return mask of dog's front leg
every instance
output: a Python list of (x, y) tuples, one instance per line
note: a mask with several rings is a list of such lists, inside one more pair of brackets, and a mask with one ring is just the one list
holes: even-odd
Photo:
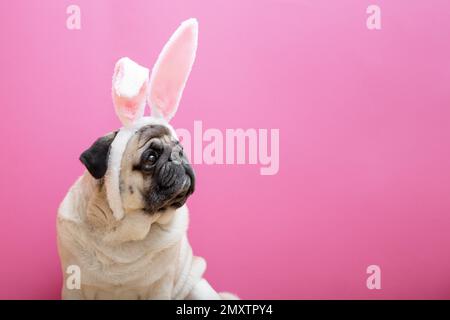
[(62, 290), (62, 294), (61, 296), (62, 300), (84, 300), (85, 298), (83, 294), (81, 289), (67, 289), (64, 285), (64, 287)]
[(155, 282), (150, 285), (146, 299), (149, 300), (171, 300), (171, 294), (173, 287), (174, 272), (170, 267), (168, 271), (159, 279)]

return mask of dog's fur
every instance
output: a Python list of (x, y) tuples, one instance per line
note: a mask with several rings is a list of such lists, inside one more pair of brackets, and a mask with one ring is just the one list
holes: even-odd
[[(62, 266), (65, 277), (62, 294), (64, 299), (219, 299), (220, 297), (202, 277), (206, 264), (202, 258), (194, 257), (186, 235), (188, 224), (188, 210), (182, 198), (175, 206), (166, 204), (178, 197), (179, 190), (175, 190), (157, 207), (148, 206), (148, 198), (158, 197), (158, 180), (161, 174), (171, 174), (166, 167), (166, 173), (157, 170), (152, 174), (143, 173), (139, 168), (142, 162), (142, 155), (154, 144), (177, 150), (177, 145), (169, 130), (159, 126), (145, 126), (129, 140), (122, 160), (120, 177), (122, 200), (126, 214), (123, 220), (116, 221), (108, 204), (102, 178), (96, 180), (88, 171), (73, 185), (60, 207), (58, 217), (58, 243)], [(78, 265), (81, 271), (81, 288), (69, 290), (65, 284), (68, 274), (65, 272), (70, 265)], [(108, 144), (114, 137), (114, 133), (100, 139), (100, 143)], [(169, 161), (161, 156), (156, 164), (163, 168)], [(107, 152), (108, 148), (100, 148), (94, 144), (95, 152)], [(177, 179), (181, 181), (185, 177), (183, 172)], [(185, 157), (181, 164), (174, 164), (179, 166), (186, 165)], [(102, 154), (96, 156), (101, 158)]]
[[(202, 258), (194, 257), (187, 238), (188, 212), (185, 202), (194, 191), (195, 183), (194, 173), (177, 139), (175, 132), (168, 122), (175, 113), (195, 56), (197, 45), (197, 21), (190, 18), (179, 27), (164, 48), (156, 63), (149, 81), (148, 70), (127, 58), (120, 59), (116, 65), (113, 80), (113, 100), (118, 117), (124, 125), (120, 130), (100, 138), (79, 157), (88, 170), (72, 186), (59, 208), (57, 222), (58, 246), (64, 277), (62, 295), (64, 299), (230, 299), (237, 298), (229, 294), (218, 294), (202, 276), (207, 265)], [(67, 285), (74, 275), (67, 273), (68, 270), (80, 271), (80, 287)], [(143, 117), (146, 98), (151, 106), (152, 117)]]

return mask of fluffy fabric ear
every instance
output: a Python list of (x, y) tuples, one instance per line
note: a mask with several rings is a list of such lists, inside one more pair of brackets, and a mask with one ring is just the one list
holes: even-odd
[(181, 96), (192, 67), (196, 54), (198, 34), (198, 24), (196, 19), (190, 19), (183, 22), (171, 37), (164, 47), (157, 60), (153, 68), (150, 80), (150, 91), (148, 104), (150, 105), (152, 112), (152, 116), (158, 117), (162, 117), (169, 121), (176, 112)]
[(148, 93), (148, 83), (149, 71), (147, 68), (143, 67), (126, 57), (124, 57), (117, 61), (115, 68), (112, 85), (112, 95), (116, 113), (124, 126), (130, 126), (143, 116), (146, 102), (146, 97)]
[(108, 135), (100, 138), (96, 140), (92, 146), (81, 154), (79, 159), (85, 166), (89, 172), (95, 179), (99, 179), (103, 177), (107, 171), (109, 150), (112, 143), (117, 133), (112, 133)]

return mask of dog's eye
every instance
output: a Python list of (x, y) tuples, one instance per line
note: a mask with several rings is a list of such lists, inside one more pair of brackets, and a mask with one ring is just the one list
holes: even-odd
[(147, 171), (151, 170), (158, 159), (159, 156), (158, 153), (152, 150), (148, 153), (148, 154), (146, 158), (141, 167), (143, 171)]

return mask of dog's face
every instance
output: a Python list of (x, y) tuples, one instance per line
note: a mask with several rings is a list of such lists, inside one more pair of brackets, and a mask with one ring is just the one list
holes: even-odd
[[(164, 211), (170, 208), (178, 208), (182, 206), (193, 192), (195, 185), (195, 178), (193, 170), (183, 152), (183, 148), (176, 138), (172, 136), (171, 131), (165, 125), (147, 125), (138, 130), (129, 140), (122, 157), (120, 173), (120, 192), (125, 213), (141, 210), (149, 214)], [(109, 148), (115, 137), (115, 132), (99, 139), (87, 150), (79, 158), (94, 178), (102, 180), (107, 171)]]

